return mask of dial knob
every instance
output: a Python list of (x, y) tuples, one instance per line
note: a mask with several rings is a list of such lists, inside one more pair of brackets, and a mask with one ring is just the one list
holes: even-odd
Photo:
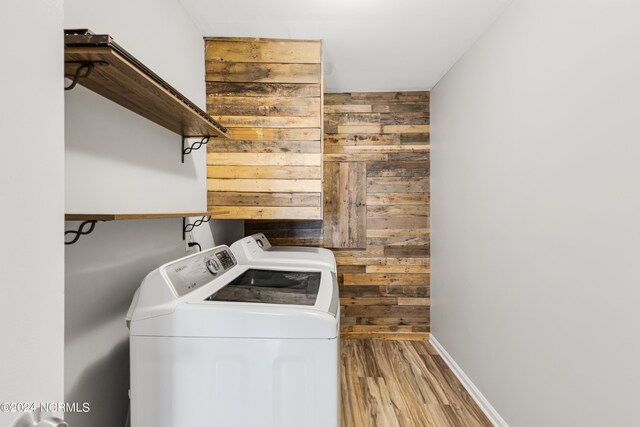
[(219, 264), (215, 259), (211, 258), (204, 263), (211, 274), (216, 275), (219, 269)]

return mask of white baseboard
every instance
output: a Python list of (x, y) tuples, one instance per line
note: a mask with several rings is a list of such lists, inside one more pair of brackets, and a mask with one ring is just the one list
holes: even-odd
[(451, 356), (438, 341), (431, 333), (429, 340), (430, 342), (437, 351), (465, 388), (473, 399), (495, 427), (509, 427), (506, 421), (502, 418), (498, 412), (464, 372)]

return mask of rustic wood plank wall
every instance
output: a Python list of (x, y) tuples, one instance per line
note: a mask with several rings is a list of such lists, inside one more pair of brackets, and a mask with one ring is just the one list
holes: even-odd
[[(245, 233), (264, 232), (273, 244), (323, 246), (332, 248), (337, 257), (342, 309), (342, 336), (356, 338), (395, 338), (422, 339), (429, 335), (429, 295), (430, 263), (429, 233), (429, 92), (404, 92), (400, 93), (368, 93), (326, 94), (324, 122), (325, 201), (324, 233), (322, 221), (246, 221)], [(356, 209), (359, 202), (344, 202), (340, 195), (342, 179), (348, 177), (349, 187), (357, 201), (357, 183), (365, 180), (364, 198), (366, 221), (358, 224), (363, 212)], [(366, 238), (364, 242), (355, 238), (364, 231)], [(364, 171), (364, 178), (354, 171)]]
[(230, 140), (209, 142), (207, 158), (208, 207), (229, 212), (216, 218), (253, 219), (322, 219), (322, 100), (321, 41), (232, 38), (206, 38), (205, 43), (207, 112), (229, 129)]

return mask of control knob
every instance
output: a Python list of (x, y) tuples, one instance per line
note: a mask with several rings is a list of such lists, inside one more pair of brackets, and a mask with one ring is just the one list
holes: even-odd
[(204, 263), (211, 274), (215, 275), (217, 274), (220, 267), (219, 263), (214, 259), (210, 258)]

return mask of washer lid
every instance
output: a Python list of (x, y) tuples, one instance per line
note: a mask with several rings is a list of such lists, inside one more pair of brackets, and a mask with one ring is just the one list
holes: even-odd
[(321, 279), (321, 271), (291, 271), (258, 269), (250, 268), (206, 299), (210, 301), (219, 301), (297, 305), (314, 306), (317, 298)]
[(335, 256), (332, 251), (323, 248), (307, 247), (285, 246), (279, 246), (273, 247), (263, 233), (256, 233), (256, 234), (246, 237), (237, 241), (231, 245), (231, 250), (238, 260), (240, 264), (247, 264), (271, 266), (280, 265), (292, 265), (325, 268), (327, 268), (334, 272), (337, 272)]

